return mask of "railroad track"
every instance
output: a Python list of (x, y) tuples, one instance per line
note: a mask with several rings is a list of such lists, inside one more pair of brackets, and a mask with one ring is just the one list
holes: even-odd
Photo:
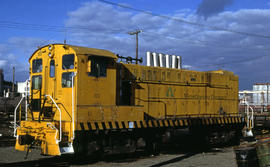
[(0, 147), (16, 146), (15, 145), (16, 139), (12, 137), (0, 137)]

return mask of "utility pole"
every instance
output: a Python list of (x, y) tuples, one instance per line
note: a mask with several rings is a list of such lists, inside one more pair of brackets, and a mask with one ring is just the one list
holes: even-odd
[(15, 92), (15, 67), (13, 67), (13, 77), (12, 88), (12, 92)]
[(133, 32), (128, 32), (129, 35), (136, 35), (136, 64), (138, 64), (138, 34), (143, 31), (139, 30), (137, 30)]

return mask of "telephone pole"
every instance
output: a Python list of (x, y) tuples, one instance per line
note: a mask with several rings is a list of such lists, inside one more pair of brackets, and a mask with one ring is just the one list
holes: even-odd
[(13, 67), (13, 75), (12, 88), (12, 92), (15, 92), (15, 67)]
[(138, 34), (143, 31), (139, 30), (137, 30), (133, 32), (128, 32), (129, 35), (136, 35), (136, 64), (138, 64)]

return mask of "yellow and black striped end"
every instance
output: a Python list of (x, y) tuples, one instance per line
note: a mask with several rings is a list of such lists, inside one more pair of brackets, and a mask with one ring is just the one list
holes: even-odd
[(201, 125), (219, 125), (224, 124), (222, 125), (235, 124), (240, 124), (245, 122), (244, 118), (238, 117), (217, 117), (215, 118), (204, 118), (196, 119), (192, 118), (178, 119), (171, 119), (153, 120), (133, 121), (125, 121), (105, 122), (80, 122), (77, 127), (77, 130), (103, 130), (120, 129), (124, 129), (145, 128), (149, 128), (170, 127), (185, 127)]

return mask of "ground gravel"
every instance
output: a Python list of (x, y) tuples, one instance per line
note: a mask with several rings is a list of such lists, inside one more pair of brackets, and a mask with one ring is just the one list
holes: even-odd
[(70, 156), (57, 157), (45, 156), (40, 155), (39, 150), (34, 150), (30, 152), (27, 159), (25, 161), (25, 152), (21, 152), (17, 151), (12, 147), (0, 147), (0, 166), (18, 166), (22, 167), (27, 166), (35, 167), (42, 166), (56, 166), (63, 167), (67, 166), (82, 167), (101, 167), (138, 167), (142, 166), (151, 167), (237, 167), (235, 155), (233, 147), (222, 148), (209, 150), (204, 152), (182, 153), (176, 153), (162, 152), (159, 156), (145, 155), (142, 153), (136, 154), (122, 155), (106, 156), (99, 160), (77, 160)]

